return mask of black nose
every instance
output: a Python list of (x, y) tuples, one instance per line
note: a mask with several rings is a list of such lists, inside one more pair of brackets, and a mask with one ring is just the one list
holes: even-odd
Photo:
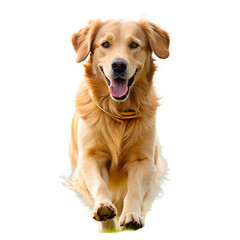
[(112, 63), (112, 67), (113, 71), (119, 74), (124, 72), (125, 71), (127, 67), (127, 63), (124, 59), (118, 58), (117, 58), (113, 60)]

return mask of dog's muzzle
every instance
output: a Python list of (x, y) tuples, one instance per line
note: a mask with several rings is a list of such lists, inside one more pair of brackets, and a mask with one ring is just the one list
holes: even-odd
[[(115, 75), (119, 76), (110, 80), (105, 74), (103, 69), (100, 65), (100, 69), (103, 73), (105, 77), (107, 83), (109, 87), (109, 89), (111, 96), (114, 100), (121, 101), (125, 100), (128, 97), (129, 93), (129, 89), (132, 84), (133, 84), (134, 80), (134, 78), (138, 70), (137, 68), (135, 72), (133, 75), (130, 79), (126, 79), (122, 77), (120, 77), (122, 75), (118, 73), (113, 75), (117, 76)], [(116, 69), (118, 68), (115, 65)], [(120, 71), (119, 68), (118, 71)], [(122, 68), (121, 66), (120, 68)]]

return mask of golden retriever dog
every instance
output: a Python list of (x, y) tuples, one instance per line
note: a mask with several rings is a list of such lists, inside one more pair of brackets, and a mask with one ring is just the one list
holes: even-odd
[(136, 230), (144, 226), (144, 218), (159, 190), (160, 181), (164, 176), (166, 169), (166, 163), (160, 155), (160, 150), (156, 133), (156, 112), (158, 105), (158, 98), (153, 88), (153, 76), (156, 69), (153, 60), (152, 53), (154, 52), (156, 56), (163, 59), (169, 57), (169, 34), (156, 25), (146, 20), (134, 21), (111, 20), (103, 22), (99, 20), (89, 22), (87, 27), (72, 35), (72, 43), (77, 55), (76, 62), (82, 62), (90, 55), (84, 66), (85, 70), (85, 76), (76, 95), (76, 109), (72, 120), (70, 153), (73, 169), (73, 173), (69, 182), (69, 187), (79, 193), (93, 209), (92, 218), (100, 222), (100, 231), (105, 231), (131, 229)]

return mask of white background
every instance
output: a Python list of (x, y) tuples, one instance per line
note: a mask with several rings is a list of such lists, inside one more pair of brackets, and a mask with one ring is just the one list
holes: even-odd
[[(0, 238), (5, 240), (10, 239), (126, 239), (130, 238), (149, 239), (240, 239), (240, 186), (240, 113), (240, 90), (239, 57), (240, 53), (239, 14), (239, 5), (237, 1), (190, 1), (185, 0), (165, 1), (140, 0), (116, 1), (2, 1), (0, 5), (0, 70), (0, 233)], [(168, 31), (171, 38), (170, 57), (166, 60), (157, 60), (158, 70), (155, 76), (155, 84), (159, 95), (164, 95), (158, 114), (158, 130), (164, 156), (168, 161), (170, 170), (167, 181), (164, 186), (164, 196), (155, 202), (151, 212), (147, 215), (145, 228), (135, 232), (126, 232), (114, 234), (98, 234), (97, 223), (91, 219), (91, 213), (73, 192), (62, 186), (59, 176), (71, 176), (71, 166), (68, 154), (70, 139), (70, 125), (74, 107), (74, 96), (83, 74), (82, 65), (75, 63), (75, 54), (70, 42), (71, 34), (85, 26), (90, 19), (115, 19), (138, 20), (142, 15)]]

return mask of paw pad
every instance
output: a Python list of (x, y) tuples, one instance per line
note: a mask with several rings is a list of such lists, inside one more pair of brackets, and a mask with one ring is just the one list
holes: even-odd
[(110, 206), (108, 206), (101, 204), (94, 213), (93, 216), (93, 218), (97, 221), (106, 221), (107, 219), (111, 219), (115, 217), (116, 215), (116, 211), (114, 207)]

